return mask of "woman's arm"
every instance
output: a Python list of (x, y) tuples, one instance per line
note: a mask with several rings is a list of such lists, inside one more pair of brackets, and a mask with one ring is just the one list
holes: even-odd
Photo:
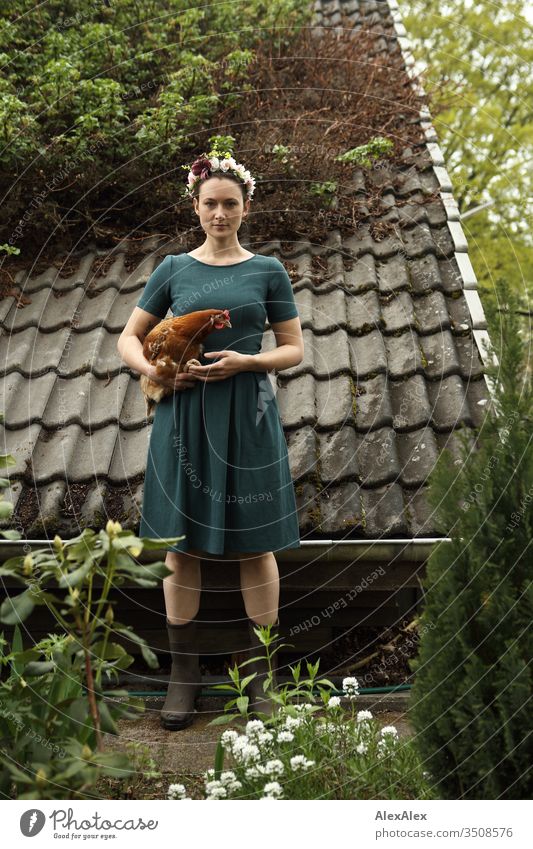
[(139, 307), (135, 307), (128, 321), (117, 342), (117, 348), (122, 360), (130, 367), (141, 374), (152, 377), (153, 367), (143, 355), (143, 342), (146, 336), (162, 319), (147, 312)]
[(156, 367), (145, 358), (143, 352), (143, 341), (147, 335), (162, 319), (138, 307), (135, 307), (128, 321), (117, 342), (117, 348), (122, 360), (134, 370), (160, 383), (173, 389), (193, 388), (195, 381), (190, 373), (177, 373), (174, 379), (163, 379), (157, 373)]
[(252, 355), (247, 355), (245, 370), (254, 371), (263, 371), (268, 372), (274, 370), (279, 371), (297, 365), (304, 359), (304, 343), (299, 316), (285, 321), (270, 324), (276, 339), (277, 347), (271, 351), (267, 351)]
[(205, 358), (220, 358), (212, 364), (201, 366), (190, 366), (190, 373), (203, 382), (209, 382), (225, 379), (241, 371), (264, 371), (279, 370), (296, 365), (302, 361), (304, 353), (304, 345), (299, 316), (285, 321), (271, 324), (276, 338), (277, 346), (275, 350), (252, 355), (244, 354), (231, 350), (209, 352), (204, 354)]

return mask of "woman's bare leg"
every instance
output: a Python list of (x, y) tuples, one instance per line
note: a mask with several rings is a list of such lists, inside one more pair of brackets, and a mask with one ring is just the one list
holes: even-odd
[(163, 579), (163, 587), (167, 618), (172, 625), (183, 625), (195, 617), (199, 609), (201, 592), (201, 553), (195, 554), (191, 552), (180, 552), (168, 551), (165, 560), (167, 566), (173, 572)]
[(275, 555), (271, 552), (263, 553), (239, 553), (241, 589), (247, 616), (258, 624), (262, 625), (273, 624), (277, 621), (279, 602), (279, 573)]

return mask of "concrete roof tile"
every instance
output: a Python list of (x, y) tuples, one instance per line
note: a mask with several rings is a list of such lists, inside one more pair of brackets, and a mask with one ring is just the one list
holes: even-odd
[(362, 485), (375, 487), (398, 479), (400, 471), (400, 466), (397, 449), (397, 435), (391, 427), (384, 427), (366, 434), (357, 434), (355, 438), (357, 449), (357, 458), (360, 478)]
[(294, 431), (290, 431), (287, 436), (287, 441), (289, 461), (292, 476), (294, 480), (314, 474), (318, 463), (317, 441), (314, 429), (308, 425)]
[(350, 347), (353, 377), (359, 380), (363, 379), (367, 376), (374, 375), (378, 372), (386, 373), (388, 364), (387, 360), (386, 343), (380, 331), (376, 329), (372, 329), (367, 334), (360, 336), (354, 336), (348, 337), (348, 343)]
[(399, 457), (400, 471), (399, 477), (404, 487), (411, 488), (420, 486), (426, 482), (437, 460), (439, 452), (435, 434), (430, 426), (422, 429), (406, 433), (399, 433), (397, 437), (397, 444)]
[(354, 428), (347, 425), (342, 427), (337, 431), (318, 434), (320, 455), (320, 472), (321, 480), (328, 483), (332, 483), (347, 478), (353, 478), (358, 476), (357, 442)]
[(316, 401), (316, 421), (319, 428), (330, 428), (338, 426), (340, 422), (353, 421), (352, 397), (349, 378), (346, 374), (330, 379), (329, 381), (315, 381)]
[(392, 425), (392, 413), (390, 389), (386, 376), (381, 373), (376, 376), (360, 382), (354, 387), (353, 396), (353, 402), (355, 409), (355, 421), (358, 432), (367, 432)]
[(366, 535), (372, 538), (379, 538), (383, 535), (397, 535), (408, 534), (409, 529), (404, 510), (403, 494), (401, 486), (395, 482), (376, 489), (361, 489), (361, 495), (364, 507)]
[(342, 531), (359, 532), (359, 536), (364, 530), (364, 513), (361, 498), (361, 489), (357, 483), (348, 481), (338, 486), (331, 486), (321, 492), (319, 499), (320, 521), (320, 531), (328, 535), (337, 534)]

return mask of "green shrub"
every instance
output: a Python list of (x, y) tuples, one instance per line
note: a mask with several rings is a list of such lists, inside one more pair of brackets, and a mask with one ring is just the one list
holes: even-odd
[[(119, 635), (139, 646), (146, 662), (153, 668), (158, 666), (157, 659), (142, 637), (115, 619), (110, 591), (128, 580), (142, 587), (156, 586), (169, 572), (163, 561), (140, 566), (136, 559), (145, 547), (155, 549), (174, 543), (183, 537), (158, 540), (136, 537), (112, 520), (99, 533), (87, 528), (78, 537), (65, 541), (56, 535), (51, 549), (41, 549), (11, 558), (0, 567), (0, 576), (14, 578), (25, 586), (23, 592), (5, 599), (0, 607), (0, 620), (15, 627), (12, 646), (1, 636), (1, 668), (9, 673), (0, 683), (0, 738), (3, 756), (0, 772), (0, 792), (7, 797), (14, 786), (16, 798), (83, 798), (102, 775), (125, 777), (132, 771), (127, 754), (104, 752), (103, 733), (118, 734), (117, 719), (137, 719), (144, 710), (144, 703), (121, 689), (104, 690), (104, 685), (117, 680), (119, 670), (127, 669), (134, 659), (115, 638)], [(46, 606), (55, 617), (59, 631), (27, 649), (23, 648), (18, 623), (27, 619), (36, 606)]]
[(451, 534), (451, 543), (439, 545), (428, 561), (422, 624), (435, 623), (421, 638), (419, 655), (412, 665), (416, 673), (410, 714), (415, 727), (420, 751), (444, 799), (529, 798), (532, 792), (530, 707), (532, 694), (533, 618), (533, 592), (531, 580), (531, 555), (533, 487), (533, 464), (531, 367), (527, 360), (529, 334), (519, 324), (516, 298), (502, 282), (499, 323), (492, 307), (489, 316), (492, 340), (499, 339), (499, 367), (489, 366), (487, 370), (496, 391), (479, 434), (475, 451), (464, 438), (461, 459), (454, 461), (447, 451), (442, 454), (432, 476), (430, 496), (444, 534)]
[(252, 0), (238, 8), (238, 24), (233, 2), (209, 4), (176, 0), (136, 2), (127, 0), (107, 5), (89, 0), (51, 0), (37, 7), (26, 0), (13, 0), (0, 11), (0, 56), (5, 70), (0, 81), (0, 125), (3, 133), (0, 148), (0, 187), (6, 195), (4, 206), (5, 237), (28, 248), (47, 239), (50, 227), (68, 235), (74, 225), (91, 226), (102, 236), (104, 222), (114, 222), (135, 195), (135, 207), (143, 209), (143, 219), (133, 226), (160, 214), (163, 188), (153, 183), (162, 175), (172, 175), (178, 161), (190, 161), (204, 145), (206, 131), (217, 126), (217, 114), (238, 102), (250, 88), (249, 69), (266, 31), (274, 28), (280, 52), (313, 12), (305, 0)]

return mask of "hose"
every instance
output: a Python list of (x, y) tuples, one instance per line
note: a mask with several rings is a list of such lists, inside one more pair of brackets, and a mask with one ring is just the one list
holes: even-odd
[[(390, 693), (402, 691), (407, 691), (412, 688), (412, 684), (401, 684), (389, 686), (364, 688), (359, 690), (359, 694), (371, 694)], [(148, 698), (153, 697), (162, 697), (167, 695), (166, 691), (141, 691), (127, 690), (128, 695), (131, 696)], [(200, 696), (205, 697), (213, 697), (228, 698), (229, 692), (215, 689), (205, 688), (200, 691)], [(331, 690), (331, 695), (342, 695), (344, 691), (340, 689)], [(312, 691), (316, 694), (318, 690)]]

